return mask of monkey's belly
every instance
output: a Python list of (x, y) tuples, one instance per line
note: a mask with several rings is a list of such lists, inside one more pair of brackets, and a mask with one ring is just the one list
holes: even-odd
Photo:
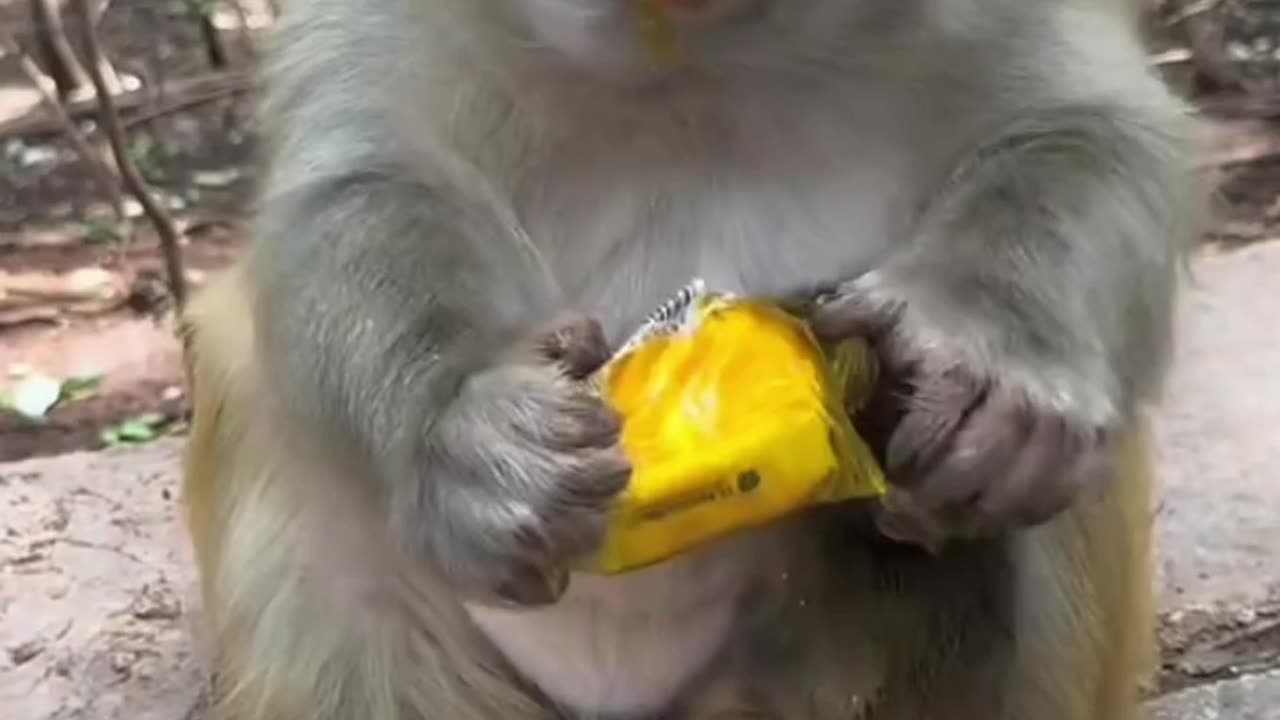
[(743, 545), (759, 546), (763, 538), (743, 536), (641, 571), (614, 577), (575, 575), (565, 596), (554, 606), (533, 610), (510, 610), (468, 605), (470, 617), (511, 663), (553, 700), (587, 716), (612, 713), (625, 714), (654, 712), (669, 704), (693, 678), (711, 662), (733, 630), (743, 592), (760, 567), (761, 554)]

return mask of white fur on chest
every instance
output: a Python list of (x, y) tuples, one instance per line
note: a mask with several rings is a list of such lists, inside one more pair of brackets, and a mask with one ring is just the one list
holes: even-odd
[(762, 571), (759, 543), (767, 540), (755, 534), (724, 542), (649, 569), (613, 577), (575, 575), (565, 596), (554, 606), (533, 610), (509, 610), (473, 605), (466, 607), (473, 621), (520, 672), (555, 701), (583, 715), (649, 713), (663, 709), (710, 663), (732, 633), (743, 592), (752, 578)]
[(771, 116), (739, 118), (730, 140), (667, 138), (659, 131), (613, 147), (572, 147), (548, 162), (548, 171), (533, 173), (528, 186), (517, 195), (517, 211), (528, 234), (547, 257), (578, 309), (599, 316), (613, 340), (628, 333), (628, 327), (694, 276), (705, 277), (710, 288), (768, 297), (856, 276), (881, 262), (887, 249), (902, 239), (912, 209), (922, 190), (916, 169), (921, 159), (903, 151), (886, 120), (870, 131), (868, 118), (854, 119), (833, 109), (798, 110), (784, 121)]

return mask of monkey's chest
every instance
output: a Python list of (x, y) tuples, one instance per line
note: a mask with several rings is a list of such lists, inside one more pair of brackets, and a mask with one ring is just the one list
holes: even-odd
[(556, 703), (588, 718), (603, 715), (643, 715), (666, 710), (687, 688), (715, 669), (717, 659), (742, 622), (745, 592), (768, 566), (763, 560), (780, 546), (768, 532), (741, 536), (646, 570), (615, 577), (575, 575), (565, 596), (556, 605), (536, 610), (510, 611), (472, 606), (467, 609), (476, 624), (522, 675)]
[(567, 175), (524, 200), (521, 215), (527, 231), (548, 261), (570, 301), (602, 321), (611, 342), (618, 342), (658, 304), (694, 277), (703, 277), (711, 289), (771, 297), (811, 288), (816, 283), (849, 279), (875, 266), (903, 232), (908, 191), (903, 185), (841, 162), (815, 162), (814, 166), (769, 174), (706, 167), (663, 169), (639, 177), (605, 175), (600, 177)]

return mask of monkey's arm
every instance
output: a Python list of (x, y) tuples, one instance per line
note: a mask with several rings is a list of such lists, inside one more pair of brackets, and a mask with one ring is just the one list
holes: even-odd
[(483, 248), (508, 241), (467, 210), (399, 169), (389, 166), (384, 170), (368, 169), (298, 186), (265, 201), (249, 265), (262, 298), (259, 321), (267, 361), (301, 422), (324, 421), (330, 426), (315, 429), (356, 441), (353, 445), (375, 458), (387, 458), (429, 419), (424, 413), (445, 408), (465, 377), (489, 359), (488, 354), (517, 338), (523, 320), (536, 312), (539, 299), (516, 272), (503, 272), (498, 259), (484, 257)]
[(886, 358), (907, 376), (914, 393), (889, 441), (886, 460), (890, 476), (941, 526), (963, 532), (1036, 524), (1052, 517), (1087, 485), (1106, 475), (1111, 441), (1159, 386), (1170, 351), (1172, 311), (1181, 252), (1197, 208), (1182, 113), (1142, 72), (1126, 64), (1110, 72), (1126, 74), (1131, 94), (1075, 92), (1069, 82), (1045, 78), (1044, 86), (1064, 91), (1015, 113), (1012, 120), (967, 156), (928, 206), (911, 241), (880, 268), (850, 283), (844, 294), (814, 319), (820, 331), (837, 336), (859, 330), (883, 331)]
[(394, 525), (411, 548), (431, 553), (449, 575), (470, 589), (524, 602), (547, 602), (563, 591), (562, 560), (593, 548), (609, 503), (625, 483), (629, 468), (616, 444), (617, 422), (579, 377), (607, 357), (598, 327), (589, 322), (559, 323), (542, 333), (535, 330), (545, 312), (556, 311), (535, 272), (525, 269), (493, 216), (455, 204), (402, 174), (374, 169), (298, 189), (267, 201), (250, 267), (260, 291), (259, 322), (265, 363), (290, 402), (290, 416), (328, 444), (314, 451), (353, 450), (366, 457), (372, 490), (386, 500)]
[(374, 9), (334, 0), (309, 0), (293, 6), (273, 35), (260, 116), (270, 157), (248, 263), (259, 302), (259, 331), (265, 362), (299, 422), (379, 462), (391, 461), (397, 448), (409, 445), (426, 413), (442, 411), (479, 358), (508, 343), (550, 300), (534, 274), (524, 274), (511, 224), (501, 222), (498, 211), (464, 192), (453, 167), (466, 161), (440, 151), (430, 139), (444, 132), (419, 84), (427, 74), (416, 10), (407, 4), (383, 3)]
[(1179, 143), (1162, 120), (1148, 120), (1128, 108), (1082, 105), (1048, 109), (1018, 120), (982, 149), (953, 177), (925, 218), (911, 247), (860, 283), (870, 295), (906, 301), (901, 308), (919, 344), (955, 352), (954, 359), (994, 370), (1001, 380), (1023, 384), (1039, 403), (1073, 413), (1082, 421), (1101, 426), (1126, 417), (1155, 390), (1169, 351), (1172, 305), (1181, 247), (1191, 217), (1185, 212), (1193, 204)]

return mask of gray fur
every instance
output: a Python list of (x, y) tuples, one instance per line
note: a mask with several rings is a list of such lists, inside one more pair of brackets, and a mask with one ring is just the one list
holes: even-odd
[[(1043, 589), (1100, 561), (1088, 536), (1117, 509), (1064, 509), (1158, 391), (1168, 356), (1179, 252), (1198, 210), (1183, 110), (1146, 70), (1126, 3), (1103, 0), (810, 0), (748, 1), (741, 18), (690, 40), (689, 68), (664, 76), (639, 61), (621, 0), (291, 0), (266, 75), (270, 168), (248, 269), (262, 354), (288, 420), (317, 448), (341, 449), (363, 477), (356, 490), (384, 509), (397, 541), (443, 594), (452, 594), (537, 693), (513, 681), (507, 707), (568, 708), (582, 718), (692, 706), (701, 666), (681, 669), (679, 648), (628, 657), (623, 622), (639, 613), (678, 643), (696, 610), (679, 597), (713, 585), (729, 618), (737, 592), (775, 598), (769, 622), (691, 646), (757, 678), (757, 706), (784, 720), (969, 718), (1098, 719), (1073, 692), (1101, 680), (1074, 676), (1056, 689), (1053, 673), (1015, 669), (1051, 656), (1041, 645), (1085, 646), (1080, 625), (1106, 601), (1088, 583), (1052, 600)], [(912, 367), (919, 396), (895, 451), (930, 509), (972, 497), (991, 530), (1054, 523), (954, 549), (935, 564), (903, 550), (875, 549), (837, 513), (740, 540), (763, 549), (750, 568), (734, 543), (713, 547), (682, 566), (609, 582), (556, 574), (599, 537), (602, 514), (626, 475), (613, 420), (568, 367), (599, 356), (592, 333), (536, 330), (568, 310), (594, 318), (614, 345), (657, 303), (697, 274), (719, 289), (778, 297), (836, 284), (842, 292), (814, 321), (835, 336), (883, 323), (891, 361)], [(484, 705), (466, 706), (468, 662), (455, 658), (454, 672), (393, 691), (395, 714), (360, 714), (360, 687), (322, 717), (334, 720), (427, 718), (435, 694), (482, 717)], [(558, 660), (548, 631), (615, 638), (613, 650), (583, 649), (584, 675), (573, 675), (573, 640)], [(767, 651), (794, 658), (795, 673), (753, 667)], [(494, 593), (509, 600), (551, 606), (528, 611), (488, 607)], [(561, 355), (521, 353), (531, 343), (568, 343)], [(937, 385), (958, 370), (972, 393)], [(1046, 621), (1027, 620), (1026, 603), (1042, 605)], [(607, 675), (624, 688), (594, 688)], [(620, 651), (615, 670), (596, 666)]]

